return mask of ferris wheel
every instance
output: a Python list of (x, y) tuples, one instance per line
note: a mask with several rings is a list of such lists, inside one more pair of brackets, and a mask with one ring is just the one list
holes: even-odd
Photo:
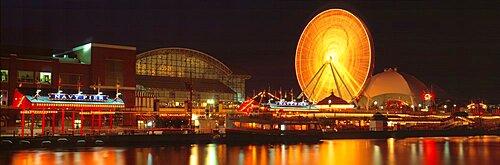
[(304, 95), (311, 101), (318, 101), (333, 94), (349, 102), (352, 102), (357, 105), (356, 100), (362, 92), (373, 69), (374, 61), (373, 45), (370, 34), (366, 26), (360, 19), (350, 12), (342, 9), (329, 9), (315, 16), (306, 26), (299, 40), (296, 52), (295, 61), (296, 76), (302, 91), (299, 98)]

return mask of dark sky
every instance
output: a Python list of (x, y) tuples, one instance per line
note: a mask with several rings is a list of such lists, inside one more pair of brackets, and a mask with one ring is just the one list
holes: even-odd
[(362, 18), (370, 30), (375, 47), (375, 74), (388, 67), (398, 67), (400, 71), (414, 75), (428, 85), (435, 84), (450, 93), (457, 94), (465, 98), (483, 98), (492, 102), (500, 103), (500, 4), (490, 1), (482, 2), (472, 1), (468, 2), (454, 1), (447, 2), (421, 1), (402, 2), (398, 1), (371, 1), (341, 2), (319, 1), (181, 1), (155, 3), (147, 1), (87, 1), (1, 0), (1, 44), (31, 47), (66, 49), (89, 42), (116, 44), (136, 46), (139, 53), (156, 48), (174, 46), (190, 48), (205, 52), (224, 62), (231, 68), (251, 75), (247, 90), (267, 88), (269, 84), (274, 88), (293, 88), (298, 91), (294, 68), (294, 57), (297, 43), (303, 29), (311, 18), (323, 10), (334, 7), (347, 8)]

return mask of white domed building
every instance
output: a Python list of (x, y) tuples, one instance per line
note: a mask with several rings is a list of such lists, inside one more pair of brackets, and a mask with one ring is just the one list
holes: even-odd
[(419, 104), (422, 105), (424, 104), (422, 97), (421, 99), (422, 94), (426, 93), (428, 90), (424, 83), (419, 80), (413, 76), (408, 74), (402, 73), (397, 71), (397, 68), (391, 69), (385, 69), (384, 72), (375, 75), (371, 77), (367, 86), (362, 94), (359, 104), (364, 109), (389, 109), (408, 110), (413, 109), (417, 109)]

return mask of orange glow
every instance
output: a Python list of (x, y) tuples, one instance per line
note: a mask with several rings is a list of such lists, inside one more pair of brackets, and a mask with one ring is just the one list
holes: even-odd
[[(300, 86), (304, 93), (309, 99), (316, 100), (320, 100), (330, 95), (332, 91), (343, 99), (348, 101), (352, 100), (349, 91), (354, 98), (358, 97), (365, 86), (373, 68), (373, 56), (371, 39), (368, 30), (362, 21), (350, 12), (340, 9), (331, 9), (322, 12), (313, 18), (308, 24), (304, 30), (299, 40), (296, 52), (295, 61), (296, 74)], [(313, 93), (312, 85), (305, 89), (307, 84), (312, 80), (314, 76), (321, 68), (326, 63), (331, 63), (340, 77), (335, 80), (331, 69), (328, 64), (320, 77), (316, 77), (313, 83), (318, 82), (317, 86)], [(337, 88), (341, 89), (339, 95)], [(335, 82), (338, 82), (338, 88)]]
[(21, 114), (46, 114), (57, 113), (57, 111), (50, 111), (40, 110), (42, 111), (38, 110), (27, 110), (23, 111), (20, 111)]
[(16, 165), (30, 165), (34, 164), (41, 165), (48, 165), (57, 164), (54, 162), (61, 162), (61, 164), (121, 164), (125, 164), (125, 158), (121, 152), (117, 152), (111, 148), (105, 148), (87, 152), (60, 152), (40, 151), (34, 152), (16, 153), (15, 155), (19, 159), (13, 159), (11, 164)]
[(79, 112), (79, 114), (84, 115), (98, 114), (102, 114), (100, 115), (105, 114), (115, 114), (115, 112), (103, 111), (92, 111), (90, 112)]
[(20, 150), (6, 155), (7, 160), (12, 160), (12, 165), (23, 164), (29, 165), (34, 164), (101, 164), (105, 165), (118, 164), (238, 164), (258, 165), (267, 164), (309, 164), (313, 165), (322, 164), (332, 165), (337, 164), (397, 164), (494, 164), (497, 160), (494, 154), (500, 139), (496, 136), (471, 136), (469, 137), (438, 137), (391, 139), (366, 139), (326, 140), (313, 144), (306, 143), (292, 144), (263, 144), (243, 145), (209, 144), (197, 144), (174, 146), (159, 146), (154, 148), (132, 147), (95, 147), (87, 149), (69, 150), (36, 149)]

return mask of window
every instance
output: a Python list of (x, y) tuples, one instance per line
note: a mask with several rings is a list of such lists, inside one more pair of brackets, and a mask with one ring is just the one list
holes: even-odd
[(1, 74), (1, 82), (8, 82), (8, 70), (0, 70)]
[(35, 82), (34, 81), (34, 77), (33, 73), (35, 72), (29, 71), (18, 71), (18, 82), (31, 83)]
[(51, 84), (51, 73), (49, 72), (36, 72), (37, 79), (40, 84)]
[(105, 60), (105, 80), (104, 85), (116, 85), (117, 82), (120, 82), (120, 84), (123, 84), (123, 66), (122, 64), (123, 62), (119, 60), (111, 60), (107, 59), (109, 60)]
[(8, 99), (8, 91), (6, 90), (0, 90), (0, 99), (1, 97), (0, 105), (2, 106), (7, 105)]

